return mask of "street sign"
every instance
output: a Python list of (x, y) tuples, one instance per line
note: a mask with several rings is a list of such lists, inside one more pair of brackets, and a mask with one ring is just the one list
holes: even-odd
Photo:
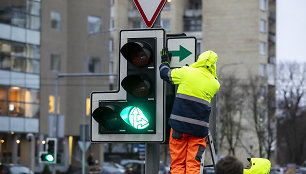
[(172, 55), (172, 57), (170, 65), (171, 68), (179, 68), (186, 65), (190, 65), (196, 61), (196, 38), (194, 37), (177, 37), (175, 38), (168, 38), (167, 40), (167, 44), (168, 50)]
[(133, 0), (135, 5), (139, 11), (141, 15), (147, 26), (148, 27), (152, 27), (156, 19), (161, 11), (163, 7), (166, 2), (166, 0)]
[(81, 150), (86, 152), (91, 144), (92, 143), (88, 141), (82, 142), (84, 141), (78, 141), (79, 146)]

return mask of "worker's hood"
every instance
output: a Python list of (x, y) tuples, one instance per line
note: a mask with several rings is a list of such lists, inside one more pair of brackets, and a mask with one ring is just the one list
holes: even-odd
[(251, 164), (251, 168), (249, 169), (244, 169), (244, 174), (269, 174), (271, 165), (270, 161), (268, 159), (260, 158), (253, 158), (249, 159), (249, 160)]
[(197, 62), (196, 62), (189, 66), (196, 68), (203, 67), (209, 70), (214, 77), (214, 78), (218, 80), (216, 73), (216, 65), (217, 59), (218, 57), (216, 53), (210, 50), (209, 51), (203, 52), (203, 53), (199, 55)]

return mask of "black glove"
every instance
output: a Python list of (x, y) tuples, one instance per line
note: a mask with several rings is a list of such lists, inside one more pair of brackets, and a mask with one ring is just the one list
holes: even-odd
[(169, 64), (170, 65), (172, 54), (167, 51), (169, 50), (165, 47), (164, 47), (161, 52), (161, 63), (165, 63), (165, 62)]

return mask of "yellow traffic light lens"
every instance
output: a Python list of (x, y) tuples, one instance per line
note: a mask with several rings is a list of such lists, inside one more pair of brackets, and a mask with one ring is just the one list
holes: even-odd
[(144, 114), (140, 108), (133, 106), (128, 106), (121, 111), (120, 115), (123, 120), (128, 124), (134, 128), (137, 129), (144, 129), (148, 127), (149, 126), (149, 122), (147, 118)]
[(129, 75), (122, 80), (121, 84), (124, 89), (131, 94), (136, 97), (141, 98), (147, 97), (150, 94), (151, 90), (151, 83), (145, 77), (141, 77), (138, 75)]

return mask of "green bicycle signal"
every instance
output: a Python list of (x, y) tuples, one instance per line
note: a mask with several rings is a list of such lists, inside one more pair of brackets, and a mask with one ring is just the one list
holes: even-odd
[(120, 116), (126, 123), (136, 129), (144, 129), (148, 127), (149, 126), (149, 122), (147, 116), (145, 115), (144, 114), (140, 108), (133, 106), (128, 106), (121, 111)]

